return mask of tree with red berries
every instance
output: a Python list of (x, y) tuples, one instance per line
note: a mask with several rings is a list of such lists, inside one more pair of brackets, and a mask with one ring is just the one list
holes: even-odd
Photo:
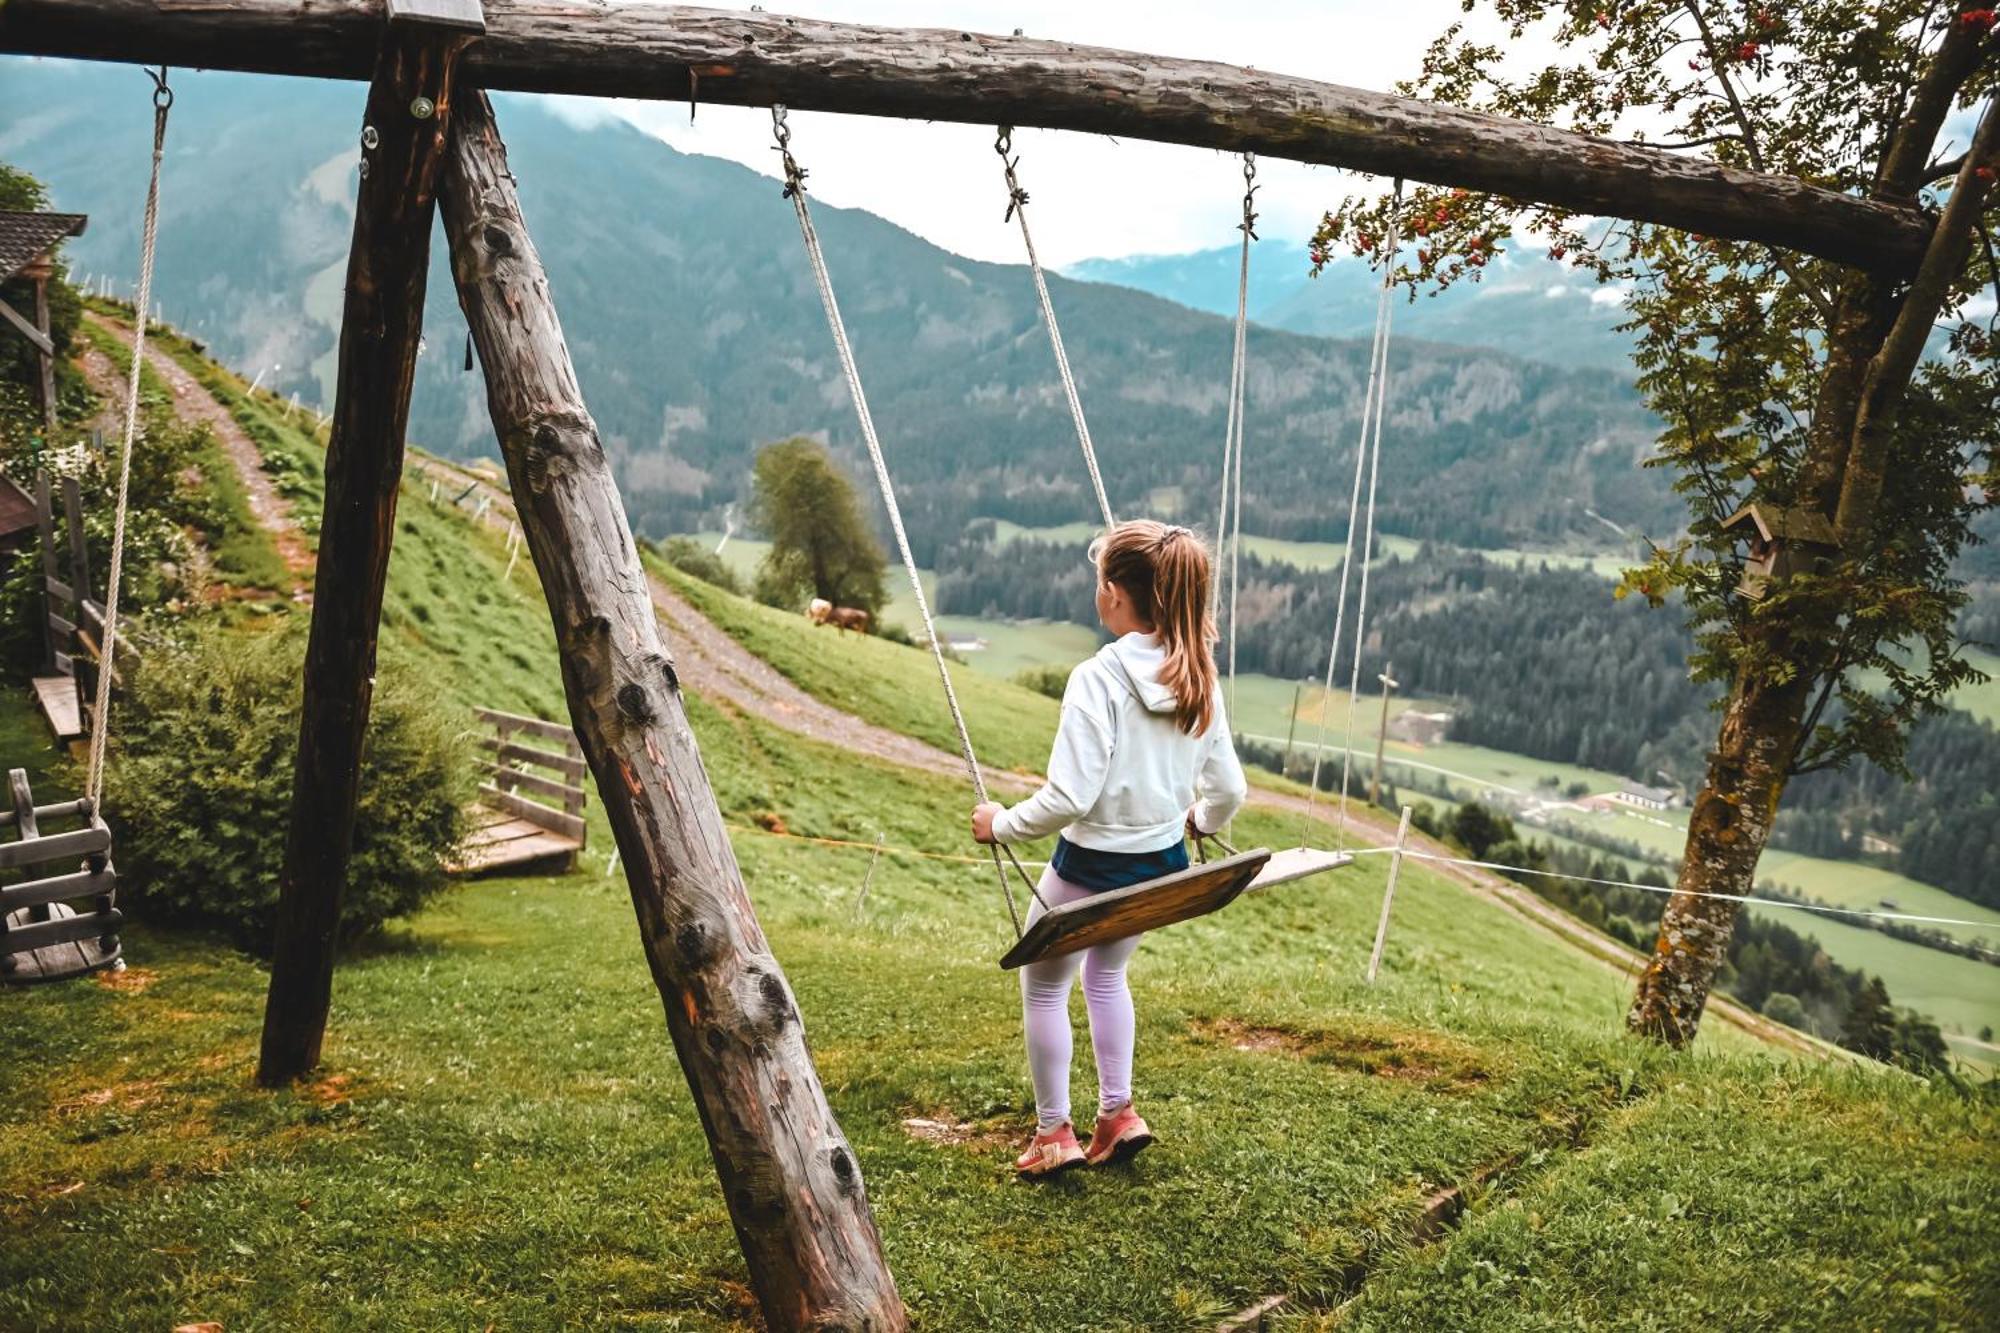
[[(1474, 278), (1509, 238), (1529, 238), (1601, 280), (1625, 285), (1640, 390), (1664, 424), (1651, 465), (1672, 469), (1690, 512), (1687, 534), (1627, 573), (1616, 592), (1682, 606), (1696, 634), (1695, 676), (1724, 684), (1718, 735), (1691, 817), (1682, 870), (1627, 1018), (1631, 1030), (1680, 1046), (1692, 1040), (1734, 924), (1790, 776), (1863, 759), (1900, 773), (1907, 729), (1977, 673), (1964, 658), (1954, 623), (1965, 596), (1952, 564), (2000, 487), (2000, 333), (1976, 300), (1996, 283), (1994, 173), (2000, 162), (2000, 44), (1992, 8), (1943, 0), (1832, 0), (1807, 6), (1656, 0), (1462, 0), (1498, 20), (1512, 37), (1551, 35), (1563, 55), (1542, 69), (1513, 70), (1504, 46), (1476, 41), (1457, 23), (1435, 40), (1405, 93), (1635, 141), (1924, 210), (1934, 224), (1915, 270), (1853, 269), (1761, 244), (1731, 241), (1430, 186), (1402, 199), (1351, 199), (1327, 216), (1311, 247), (1316, 265), (1340, 246), (1375, 253), (1393, 228), (1419, 242), (1395, 275), (1413, 294)], [(1798, 567), (1745, 596), (1743, 534), (1723, 522), (1746, 504), (1791, 515), (1828, 541), (1802, 548)]]

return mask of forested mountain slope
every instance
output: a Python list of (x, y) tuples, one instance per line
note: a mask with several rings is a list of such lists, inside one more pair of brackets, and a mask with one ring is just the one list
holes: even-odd
[[(500, 112), (536, 241), (549, 268), (584, 386), (640, 528), (654, 533), (695, 529), (742, 495), (752, 445), (794, 433), (824, 434), (853, 466), (859, 443), (790, 213), (773, 181), (732, 163), (681, 154), (621, 123), (580, 129), (531, 99), (507, 98)], [(1039, 525), (1091, 517), (1092, 507), (1025, 269), (963, 260), (865, 212), (823, 207), (816, 212), (879, 424), (906, 498), (920, 557), (980, 513)], [(179, 79), (163, 193), (158, 299), (172, 322), (205, 338), (219, 356), (310, 402), (327, 400), (352, 201), (361, 97), (356, 85), (203, 73)], [(1621, 376), (1401, 340), (1394, 355), (1382, 485), (1387, 530), (1475, 546), (1601, 544), (1609, 532), (1582, 511), (1663, 537), (1682, 521), (1664, 477), (1639, 469), (1654, 428)], [(1150, 498), (1196, 519), (1208, 510), (1220, 453), (1230, 334), (1228, 321), (1124, 288), (1054, 279), (1054, 289), (1115, 504), (1132, 511)], [(131, 277), (149, 124), (143, 79), (132, 69), (11, 60), (0, 83), (0, 154), (46, 179), (59, 207), (92, 213), (93, 225), (71, 250), (75, 267)], [(1245, 525), (1275, 537), (1334, 537), (1341, 531), (1368, 346), (1257, 329), (1252, 338)], [(410, 436), (447, 453), (492, 453), (478, 378), (462, 373), (464, 335), (438, 244)]]

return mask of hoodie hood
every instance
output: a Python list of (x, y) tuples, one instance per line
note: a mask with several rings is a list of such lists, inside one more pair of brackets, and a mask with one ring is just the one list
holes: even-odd
[(1096, 658), (1108, 668), (1112, 677), (1128, 690), (1149, 713), (1170, 714), (1175, 711), (1177, 701), (1172, 691), (1159, 678), (1167, 655), (1157, 635), (1133, 632), (1101, 648)]

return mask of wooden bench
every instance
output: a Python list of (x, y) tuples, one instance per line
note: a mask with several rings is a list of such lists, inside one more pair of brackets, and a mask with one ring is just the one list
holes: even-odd
[[(115, 875), (110, 861), (111, 833), (87, 799), (35, 806), (24, 769), (9, 774), (11, 809), (0, 812), (0, 830), (18, 830), (15, 841), (0, 842), (0, 874), (68, 863), (78, 866), (0, 885), (0, 979), (15, 983), (54, 981), (121, 964), (118, 929), (123, 919), (115, 904)], [(81, 827), (55, 832), (44, 832), (42, 824), (55, 821), (80, 823)]]
[(569, 870), (586, 845), (585, 788), (588, 769), (570, 726), (484, 708), (473, 711), (488, 733), (476, 742), (484, 755), (480, 800), (473, 813), (474, 828), (451, 871), (455, 875), (476, 875), (528, 869)]

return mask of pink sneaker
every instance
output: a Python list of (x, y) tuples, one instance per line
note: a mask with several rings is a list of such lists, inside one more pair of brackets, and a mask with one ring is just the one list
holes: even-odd
[(1017, 1174), (1024, 1179), (1056, 1174), (1084, 1165), (1085, 1155), (1075, 1136), (1072, 1125), (1066, 1122), (1050, 1132), (1036, 1134), (1028, 1147), (1015, 1161)]
[(1096, 1122), (1092, 1140), (1085, 1156), (1088, 1164), (1094, 1166), (1127, 1160), (1154, 1142), (1155, 1137), (1129, 1101), (1110, 1115), (1100, 1115)]

